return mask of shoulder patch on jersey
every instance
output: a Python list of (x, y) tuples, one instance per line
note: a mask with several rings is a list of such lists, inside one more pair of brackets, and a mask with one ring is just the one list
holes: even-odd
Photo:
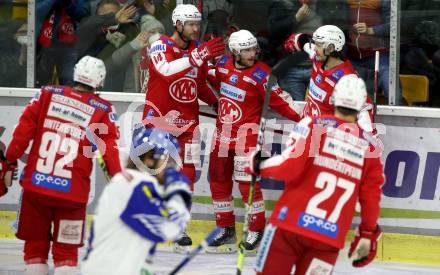
[(224, 54), (218, 62), (217, 62), (216, 66), (224, 66), (227, 62), (229, 60), (229, 56), (225, 55)]
[(94, 98), (90, 98), (88, 102), (88, 104), (95, 107), (100, 109), (104, 111), (108, 111), (110, 107), (109, 105), (101, 101)]
[(243, 76), (243, 81), (247, 82), (255, 86), (257, 85), (257, 82), (251, 78), (247, 76)]
[(162, 39), (158, 41), (162, 41), (166, 43), (166, 44), (170, 46), (174, 46), (174, 42), (171, 40), (167, 38), (163, 37), (162, 38)]
[(258, 67), (252, 72), (251, 77), (254, 79), (258, 82), (262, 82), (267, 76), (269, 74), (261, 68), (259, 67)]
[(118, 118), (119, 118), (117, 113), (114, 107), (115, 106), (111, 106), (111, 112), (109, 112), (109, 120), (112, 122), (117, 122)]
[(41, 89), (47, 91), (54, 93), (60, 94), (64, 93), (64, 87), (56, 86), (48, 85), (50, 86), (45, 86)]
[(344, 76), (345, 73), (344, 72), (342, 69), (337, 69), (330, 75), (330, 79), (331, 78), (336, 81), (337, 81), (343, 76)]

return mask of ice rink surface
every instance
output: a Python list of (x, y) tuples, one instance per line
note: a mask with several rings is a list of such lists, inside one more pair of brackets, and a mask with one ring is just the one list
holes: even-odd
[[(352, 268), (347, 260), (342, 260), (337, 262), (334, 275), (352, 274), (363, 275), (440, 275), (440, 268), (419, 266), (413, 265), (376, 262), (362, 269), (356, 269)], [(184, 275), (218, 275), (235, 274), (236, 254), (226, 255), (215, 255), (203, 253), (194, 258), (179, 274)], [(15, 275), (22, 274), (24, 267), (22, 260), (22, 242), (18, 241), (10, 241), (0, 240), (0, 275)], [(153, 267), (156, 274), (168, 274), (180, 261), (185, 256), (176, 254), (165, 248), (160, 248), (155, 257)], [(254, 274), (253, 268), (255, 257), (246, 257), (243, 274)], [(53, 267), (51, 264), (51, 270), (50, 274), (53, 274)], [(83, 255), (84, 249), (79, 253)]]

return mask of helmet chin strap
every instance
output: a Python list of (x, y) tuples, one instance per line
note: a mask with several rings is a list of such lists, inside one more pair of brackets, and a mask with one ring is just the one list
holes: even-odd
[(176, 27), (177, 28), (175, 28), (181, 40), (186, 43), (186, 45), (185, 49), (189, 46), (190, 40), (186, 38), (185, 37), (183, 34), (184, 23), (183, 25), (182, 23), (182, 31), (178, 31), (177, 25)]

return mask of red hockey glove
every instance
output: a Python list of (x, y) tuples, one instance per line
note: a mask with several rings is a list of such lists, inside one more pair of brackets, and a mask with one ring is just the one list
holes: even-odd
[(356, 231), (354, 239), (351, 244), (348, 256), (353, 259), (352, 265), (355, 267), (362, 267), (367, 265), (374, 260), (377, 250), (377, 242), (381, 235), (381, 230), (378, 225), (374, 232), (363, 229), (360, 225)]
[(8, 189), (12, 184), (12, 180), (17, 168), (17, 161), (13, 162), (14, 163), (9, 163), (4, 156), (3, 151), (0, 150), (0, 197), (6, 194), (8, 190)]
[(189, 57), (190, 63), (194, 66), (200, 67), (206, 62), (212, 58), (214, 58), (223, 54), (224, 54), (225, 49), (225, 45), (223, 41), (223, 37), (217, 37), (203, 44), (198, 48), (192, 50)]
[(309, 36), (306, 34), (300, 33), (296, 34), (294, 33), (284, 42), (283, 46), (286, 51), (291, 52), (298, 52), (303, 50), (303, 48), (304, 44), (308, 42)]

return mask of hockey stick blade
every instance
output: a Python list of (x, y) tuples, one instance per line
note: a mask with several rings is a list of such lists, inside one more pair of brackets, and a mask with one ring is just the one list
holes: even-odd
[[(274, 74), (270, 74), (267, 81), (265, 89), (265, 97), (261, 117), (259, 130), (258, 134), (256, 148), (256, 152), (261, 151), (264, 143), (264, 133), (266, 126), (266, 118), (269, 106), (270, 98), (272, 92), (272, 88), (277, 84), (277, 78)], [(251, 184), (250, 184), (247, 207), (245, 214), (245, 218), (243, 228), (243, 238), (246, 238), (248, 231), (248, 224), (252, 206), (254, 198), (256, 181), (257, 179), (256, 175), (252, 175)], [(245, 249), (243, 245), (244, 239), (240, 242), (237, 260), (236, 274), (241, 275), (244, 262), (245, 253)]]
[(174, 275), (185, 266), (197, 255), (212, 242), (217, 235), (221, 232), (221, 228), (217, 227), (209, 233), (206, 238), (181, 261), (170, 273), (170, 275)]

